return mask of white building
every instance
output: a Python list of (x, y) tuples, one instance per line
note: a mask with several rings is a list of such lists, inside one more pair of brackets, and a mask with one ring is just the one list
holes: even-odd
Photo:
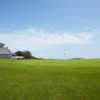
[(11, 58), (12, 56), (12, 54), (8, 48), (9, 47), (4, 46), (6, 45), (0, 42), (0, 58)]

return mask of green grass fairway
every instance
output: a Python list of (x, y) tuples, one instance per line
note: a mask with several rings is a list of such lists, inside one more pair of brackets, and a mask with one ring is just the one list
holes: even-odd
[(0, 100), (100, 100), (100, 59), (82, 60), (37, 60), (7, 60), (1, 59), (0, 62)]

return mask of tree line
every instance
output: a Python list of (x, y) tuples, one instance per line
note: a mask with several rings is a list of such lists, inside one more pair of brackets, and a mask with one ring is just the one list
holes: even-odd
[(31, 58), (35, 59), (39, 59), (38, 58), (31, 55), (33, 54), (29, 51), (16, 51), (15, 54), (17, 56), (23, 56), (25, 60), (26, 59), (33, 59)]

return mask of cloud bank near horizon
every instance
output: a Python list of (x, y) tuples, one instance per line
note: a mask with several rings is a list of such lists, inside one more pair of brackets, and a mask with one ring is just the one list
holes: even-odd
[(42, 47), (54, 46), (59, 45), (68, 45), (66, 44), (70, 45), (68, 44), (75, 45), (86, 45), (92, 43), (93, 43), (94, 39), (94, 35), (93, 32), (82, 32), (75, 34), (71, 32), (47, 32), (44, 30), (32, 28), (26, 28), (28, 29), (20, 30), (13, 31), (10, 33), (0, 33), (0, 42), (3, 42), (9, 46), (12, 50), (16, 50), (20, 49), (27, 50), (27, 49), (32, 50), (34, 47), (34, 49), (38, 49)]

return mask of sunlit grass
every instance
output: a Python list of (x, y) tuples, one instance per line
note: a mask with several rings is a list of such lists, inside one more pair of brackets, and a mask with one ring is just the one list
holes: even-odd
[(84, 60), (10, 60), (0, 59), (0, 100), (100, 100), (100, 59), (94, 59), (88, 60), (90, 59)]

